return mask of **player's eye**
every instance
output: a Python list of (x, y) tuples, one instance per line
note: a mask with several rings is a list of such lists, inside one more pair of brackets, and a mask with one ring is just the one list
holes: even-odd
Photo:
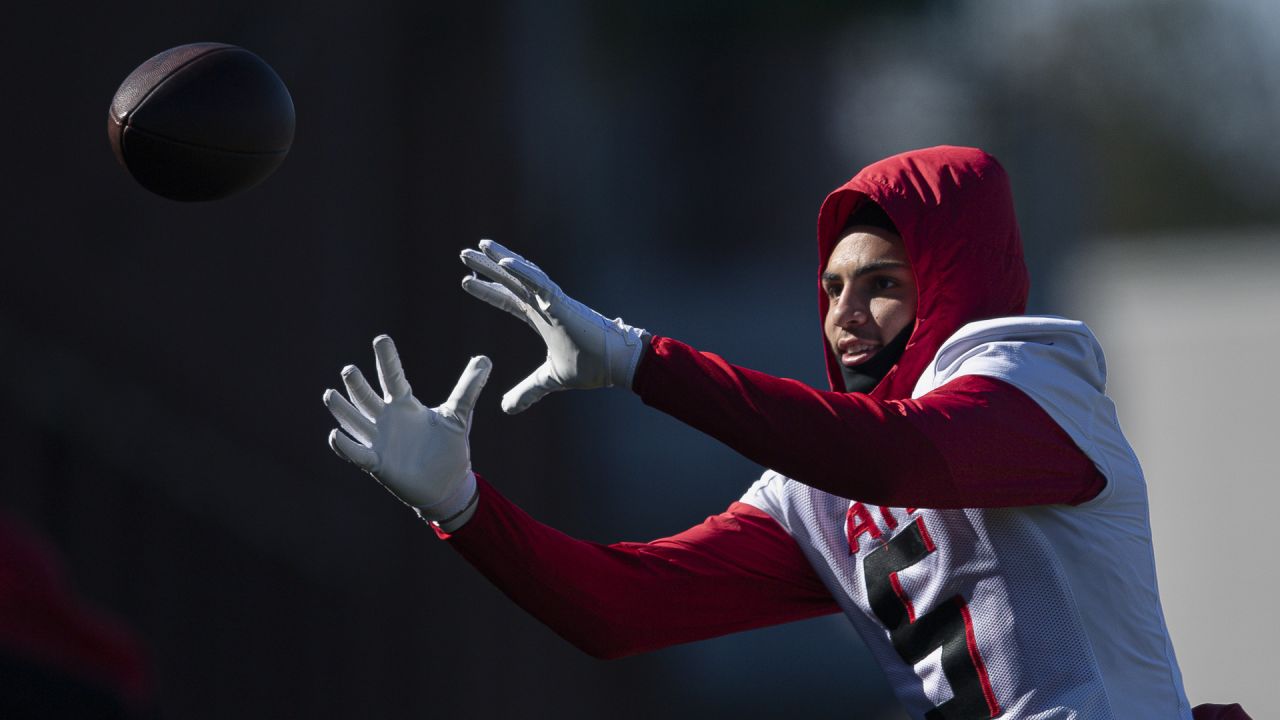
[(895, 278), (885, 275), (877, 275), (872, 278), (871, 284), (874, 289), (880, 291), (890, 290), (899, 286), (898, 282)]
[(841, 285), (829, 283), (824, 286), (828, 299), (834, 301), (838, 299), (843, 289)]

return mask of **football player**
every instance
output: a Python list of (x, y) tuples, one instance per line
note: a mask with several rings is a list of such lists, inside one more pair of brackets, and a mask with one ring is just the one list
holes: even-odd
[[(472, 471), (467, 443), (471, 411), (492, 366), (486, 357), (473, 358), (449, 400), (432, 409), (415, 400), (390, 338), (375, 339), (381, 397), (353, 366), (342, 371), (350, 402), (330, 390), (324, 400), (345, 431), (330, 434), (333, 450), (369, 472), (436, 527), (438, 534), (524, 608), (588, 653), (613, 657), (832, 612), (844, 612), (866, 642), (912, 718), (1193, 718), (1158, 598), (1144, 477), (1106, 394), (1103, 352), (1086, 325), (1069, 319), (1023, 315), (1029, 284), (1007, 176), (997, 160), (977, 149), (938, 146), (875, 162), (825, 199), (818, 221), (818, 303), (831, 391), (737, 367), (719, 357), (604, 317), (570, 298), (536, 265), (491, 240), (463, 253), (466, 292), (525, 321), (547, 344), (547, 360), (501, 399), (504, 410), (519, 413), (552, 392), (613, 386), (631, 389), (645, 402), (720, 440), (769, 470), (723, 513), (669, 539), (604, 546), (571, 538), (530, 518)], [(1245, 717), (1239, 707), (1203, 706), (1193, 717)]]

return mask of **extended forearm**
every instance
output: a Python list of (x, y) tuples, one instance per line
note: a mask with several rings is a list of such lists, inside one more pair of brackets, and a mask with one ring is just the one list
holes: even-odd
[(1041, 408), (1017, 389), (993, 379), (976, 376), (963, 377), (918, 400), (881, 402), (863, 394), (818, 391), (799, 382), (741, 368), (668, 338), (654, 338), (638, 369), (633, 388), (643, 401), (720, 440), (748, 458), (796, 480), (832, 494), (895, 507), (1001, 507), (1080, 502), (1096, 495), (1105, 482), (1086, 456)]
[(717, 356), (699, 351), (669, 338), (655, 338), (639, 367), (633, 388), (644, 402), (720, 440), (753, 461), (811, 486), (847, 497), (852, 489), (875, 493), (875, 487), (902, 475), (935, 476), (946, 474), (947, 468), (930, 443), (899, 416), (900, 405), (876, 402), (866, 396), (818, 391), (798, 381), (779, 378), (732, 365)]
[(604, 545), (578, 540), (534, 520), (480, 478), (480, 507), (467, 525), (448, 538), (450, 545), (517, 604), (581, 650), (599, 658), (615, 658), (748, 629), (834, 612), (838, 609), (787, 533), (764, 513), (736, 503), (730, 511), (676, 536), (651, 542)]

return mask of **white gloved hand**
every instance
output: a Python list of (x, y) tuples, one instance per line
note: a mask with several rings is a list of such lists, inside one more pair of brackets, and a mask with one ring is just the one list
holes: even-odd
[(472, 357), (448, 399), (436, 408), (427, 408), (414, 397), (393, 342), (386, 334), (373, 340), (377, 369), (384, 396), (377, 396), (355, 365), (344, 368), (341, 375), (351, 401), (332, 389), (324, 392), (324, 403), (349, 436), (334, 428), (329, 435), (329, 443), (334, 452), (371, 474), (398, 498), (418, 511), (421, 517), (449, 533), (458, 529), (474, 514), (478, 499), (476, 481), (470, 465), (468, 439), (473, 408), (493, 366), (487, 356)]
[(468, 268), (496, 282), (487, 282), (472, 275), (463, 279), (462, 286), (466, 292), (525, 321), (538, 333), (547, 347), (547, 356), (542, 365), (503, 396), (502, 409), (509, 414), (521, 412), (550, 393), (568, 389), (586, 389), (615, 386), (629, 388), (647, 340), (646, 331), (625, 324), (620, 318), (610, 320), (568, 296), (537, 266), (492, 240), (480, 240), (479, 251), (468, 249), (461, 252), (461, 259)]

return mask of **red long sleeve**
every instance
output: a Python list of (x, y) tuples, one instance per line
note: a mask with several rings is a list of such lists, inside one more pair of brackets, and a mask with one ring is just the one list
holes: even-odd
[(1106, 482), (1092, 463), (1048, 414), (1021, 391), (998, 380), (977, 376), (963, 376), (916, 400), (880, 401), (863, 394), (818, 391), (798, 381), (778, 378), (736, 366), (668, 338), (655, 337), (638, 370), (632, 387), (645, 402), (714, 437), (754, 461), (808, 485), (836, 495), (894, 507), (977, 508), (1084, 502), (1100, 493)]
[(450, 545), (517, 604), (573, 644), (596, 657), (613, 658), (745, 630), (838, 612), (837, 605), (787, 532), (763, 511), (740, 503), (680, 534), (647, 543), (618, 543), (607, 546), (575, 539), (536, 521), (479, 478), (480, 500), (475, 516), (457, 532), (445, 536)]

